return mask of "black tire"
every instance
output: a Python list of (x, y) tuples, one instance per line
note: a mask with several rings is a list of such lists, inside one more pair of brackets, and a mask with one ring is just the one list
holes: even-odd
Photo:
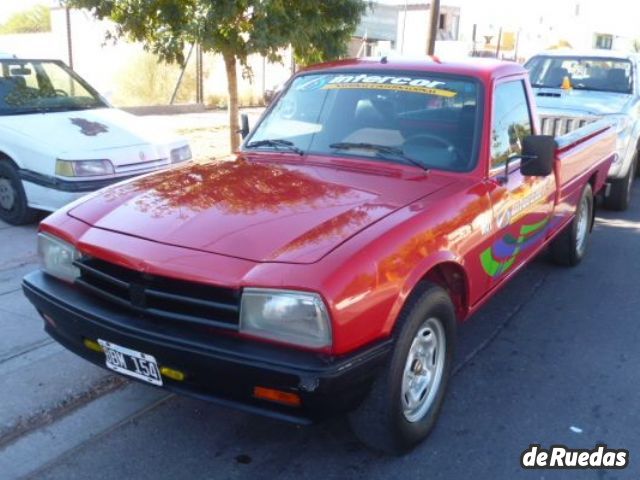
[(21, 180), (15, 167), (10, 161), (0, 159), (0, 219), (12, 225), (21, 225), (33, 223), (37, 220), (38, 212), (28, 206), (27, 200)]
[[(574, 266), (580, 263), (587, 253), (589, 238), (593, 223), (594, 201), (591, 185), (587, 184), (584, 189), (577, 207), (574, 218), (571, 222), (552, 242), (550, 246), (553, 261), (557, 264), (565, 266)], [(581, 221), (585, 221), (586, 225), (581, 225)], [(581, 240), (579, 243), (579, 236)]]
[(636, 177), (637, 161), (637, 155), (632, 162), (629, 170), (627, 174), (624, 178), (611, 181), (611, 188), (608, 196), (605, 196), (604, 203), (604, 207), (610, 210), (621, 211), (627, 210), (630, 204), (633, 183)]
[[(349, 422), (354, 433), (369, 448), (391, 454), (399, 454), (407, 451), (426, 438), (434, 427), (442, 405), (452, 368), (456, 335), (456, 321), (454, 307), (447, 292), (439, 286), (424, 281), (416, 289), (403, 309), (396, 326), (394, 335), (395, 339), (394, 348), (380, 375), (375, 381), (368, 395), (357, 409), (349, 414)], [(420, 398), (426, 399), (422, 406), (427, 410), (416, 412), (420, 416), (409, 422), (403, 402), (403, 379), (411, 348), (417, 338), (429, 338), (425, 326), (430, 324), (434, 326), (435, 319), (442, 328), (438, 335), (435, 328), (431, 334), (444, 340), (442, 345), (445, 351), (441, 354), (431, 353), (426, 356), (434, 359), (439, 357), (441, 375), (434, 374), (434, 378), (440, 378), (433, 394), (425, 392)], [(419, 363), (417, 373), (412, 372), (416, 379), (421, 375), (428, 375)], [(414, 365), (417, 360), (412, 356)]]

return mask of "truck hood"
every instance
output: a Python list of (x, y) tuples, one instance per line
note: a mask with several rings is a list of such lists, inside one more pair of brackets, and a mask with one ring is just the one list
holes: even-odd
[(391, 165), (371, 166), (369, 162), (345, 162), (341, 164), (309, 158), (295, 163), (240, 157), (235, 160), (197, 164), (139, 178), (106, 189), (70, 209), (69, 215), (95, 227), (166, 244), (259, 262), (313, 263), (354, 235), (394, 211), (451, 183), (453, 178), (406, 167)]
[(632, 96), (628, 94), (579, 90), (567, 90), (551, 88), (534, 88), (535, 97), (537, 106), (540, 113), (553, 112), (557, 113), (558, 110), (581, 113), (594, 116), (624, 112), (627, 103), (631, 100)]
[(69, 159), (92, 158), (109, 158), (109, 151), (136, 146), (165, 145), (180, 138), (168, 134), (148, 119), (143, 119), (114, 108), (100, 108), (87, 110), (62, 112), (39, 113), (20, 115), (0, 116), (0, 130), (38, 144), (42, 144), (59, 158)]

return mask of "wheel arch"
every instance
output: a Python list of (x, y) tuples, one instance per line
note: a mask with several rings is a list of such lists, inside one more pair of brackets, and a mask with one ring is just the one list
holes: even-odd
[(413, 274), (406, 281), (403, 289), (391, 311), (385, 330), (391, 332), (395, 328), (397, 319), (410, 298), (417, 293), (420, 285), (426, 281), (436, 284), (447, 291), (455, 309), (456, 317), (459, 322), (467, 316), (469, 309), (470, 287), (469, 276), (460, 259), (450, 252), (440, 252), (421, 268), (415, 269)]
[(17, 169), (21, 168), (16, 159), (16, 155), (12, 153), (8, 150), (2, 147), (0, 147), (0, 161), (6, 161), (13, 165), (16, 169)]

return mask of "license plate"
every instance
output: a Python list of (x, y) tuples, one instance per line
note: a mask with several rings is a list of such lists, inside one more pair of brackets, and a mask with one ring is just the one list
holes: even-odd
[(151, 355), (126, 348), (98, 338), (98, 342), (102, 347), (105, 353), (106, 361), (106, 367), (114, 371), (158, 386), (164, 385), (155, 358)]

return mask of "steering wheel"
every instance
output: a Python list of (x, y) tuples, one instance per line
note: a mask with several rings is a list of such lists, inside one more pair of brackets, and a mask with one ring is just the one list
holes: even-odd
[(54, 89), (54, 94), (55, 92), (56, 96), (67, 97), (69, 96), (68, 92), (65, 91), (60, 89)]
[(467, 166), (467, 163), (465, 157), (455, 145), (445, 138), (440, 137), (426, 133), (420, 133), (410, 137), (404, 142), (403, 149), (406, 149), (407, 145), (412, 146), (417, 146), (429, 144), (435, 144), (440, 146), (445, 150), (451, 152), (455, 155), (457, 160)]

